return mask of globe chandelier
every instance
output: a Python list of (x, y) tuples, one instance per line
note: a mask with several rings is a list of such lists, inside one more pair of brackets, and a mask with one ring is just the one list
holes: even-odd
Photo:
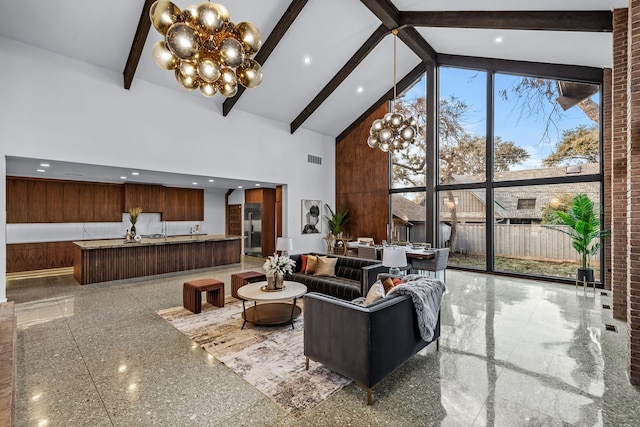
[(206, 2), (188, 7), (182, 11), (171, 1), (157, 0), (150, 8), (150, 17), (153, 27), (166, 38), (156, 43), (152, 49), (153, 59), (160, 68), (174, 71), (177, 81), (187, 90), (199, 89), (204, 96), (211, 97), (218, 92), (225, 97), (232, 97), (237, 93), (238, 83), (248, 88), (254, 88), (261, 83), (263, 77), (261, 65), (252, 58), (262, 46), (262, 35), (254, 24), (248, 22), (232, 23), (227, 9), (221, 4)]
[(382, 119), (375, 120), (372, 124), (367, 142), (370, 148), (378, 148), (385, 152), (394, 151), (407, 148), (410, 144), (414, 144), (418, 135), (416, 120), (412, 117), (405, 118), (404, 115), (396, 111), (396, 48), (398, 29), (393, 29), (392, 33), (394, 37), (394, 57), (393, 61), (394, 65), (393, 90), (394, 91), (391, 112), (387, 113)]

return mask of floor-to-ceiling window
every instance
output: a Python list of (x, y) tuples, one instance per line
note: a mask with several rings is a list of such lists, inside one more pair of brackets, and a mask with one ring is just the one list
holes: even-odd
[[(398, 99), (399, 108), (416, 118), (424, 135), (429, 114), (437, 114), (435, 158), (431, 163), (427, 155), (430, 151), (425, 138), (407, 150), (391, 154), (390, 199), (392, 240), (428, 241), (437, 247), (449, 247), (451, 251), (449, 265), (483, 270), (566, 278), (574, 278), (579, 258), (559, 220), (557, 212), (567, 210), (576, 195), (584, 193), (593, 201), (597, 211), (601, 211), (602, 196), (600, 94), (601, 75), (598, 70), (562, 69), (560, 78), (539, 78), (534, 73), (553, 75), (557, 68), (537, 64), (530, 68), (511, 64), (498, 71), (506, 63), (455, 59), (452, 65), (440, 65), (435, 79), (437, 112), (428, 111), (426, 76), (421, 79)], [(599, 269), (601, 256), (597, 252), (590, 260), (592, 268)], [(433, 215), (427, 217), (429, 203), (434, 204)], [(431, 238), (428, 230), (431, 225), (436, 232)], [(430, 177), (436, 185), (428, 186)]]
[(390, 237), (393, 241), (425, 242), (427, 222), (425, 205), (427, 164), (425, 131), (427, 115), (426, 92), (426, 74), (400, 95), (396, 102), (396, 109), (403, 114), (414, 118), (418, 126), (419, 136), (416, 143), (403, 150), (392, 152), (390, 156), (391, 162), (390, 193), (391, 227), (389, 231)]
[(440, 67), (439, 75), (438, 158), (438, 179), (437, 204), (439, 212), (438, 247), (446, 246), (450, 248), (449, 264), (475, 268), (485, 268), (486, 237), (485, 228), (486, 218), (485, 205), (487, 134), (487, 73), (483, 71), (449, 67)]
[[(495, 257), (495, 270), (500, 271), (573, 278), (580, 258), (566, 232), (567, 226), (562, 225), (557, 213), (568, 209), (577, 194), (586, 194), (599, 209), (601, 205), (600, 146), (600, 85), (562, 80), (496, 73), (494, 77), (494, 162), (493, 179), (495, 183), (493, 195), (496, 217), (493, 228), (493, 245)], [(601, 258), (597, 254), (590, 259), (591, 266), (598, 270)], [(500, 148), (501, 138), (513, 143), (512, 147)], [(522, 160), (509, 168), (505, 166), (516, 156)]]

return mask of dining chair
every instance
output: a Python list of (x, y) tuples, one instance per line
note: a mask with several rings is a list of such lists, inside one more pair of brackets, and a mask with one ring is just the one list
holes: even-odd
[(422, 272), (434, 273), (435, 278), (439, 278), (439, 272), (442, 272), (443, 279), (441, 280), (446, 281), (446, 270), (450, 248), (444, 248), (440, 249), (434, 249), (435, 255), (433, 259), (415, 259), (411, 261), (411, 273)]
[(358, 246), (358, 258), (372, 259), (376, 260), (377, 258), (377, 252), (375, 247), (371, 246)]

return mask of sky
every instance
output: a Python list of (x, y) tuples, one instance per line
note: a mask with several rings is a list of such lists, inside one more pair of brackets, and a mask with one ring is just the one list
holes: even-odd
[[(541, 160), (548, 156), (554, 149), (557, 142), (561, 140), (563, 131), (582, 125), (590, 126), (594, 123), (581, 109), (575, 106), (566, 111), (562, 112), (562, 117), (558, 122), (558, 129), (552, 128), (549, 133), (550, 141), (542, 141), (546, 120), (546, 113), (538, 117), (530, 116), (525, 116), (521, 114), (522, 109), (512, 100), (506, 101), (497, 95), (498, 91), (509, 88), (520, 80), (520, 77), (503, 74), (495, 74), (495, 88), (496, 94), (494, 98), (495, 118), (494, 134), (501, 137), (503, 141), (512, 141), (529, 152), (530, 158), (522, 164), (512, 167), (512, 169), (528, 169), (541, 167)], [(480, 136), (486, 135), (486, 73), (482, 71), (443, 67), (440, 70), (440, 99), (446, 98), (452, 95), (466, 103), (470, 108), (466, 118), (465, 126), (470, 133)], [(420, 81), (405, 96), (409, 98), (424, 96), (424, 81)], [(592, 98), (595, 102), (599, 104), (599, 93)], [(553, 106), (547, 105), (545, 110), (550, 111)]]

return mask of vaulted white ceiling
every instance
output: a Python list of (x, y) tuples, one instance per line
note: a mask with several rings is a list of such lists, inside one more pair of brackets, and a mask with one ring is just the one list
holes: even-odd
[[(263, 65), (264, 79), (260, 86), (245, 91), (229, 113), (239, 110), (270, 118), (290, 125), (332, 79), (381, 24), (381, 20), (366, 6), (367, 1), (349, 0), (309, 0)], [(4, 2), (0, 16), (0, 36), (120, 73), (124, 70), (145, 0), (118, 0), (91, 2), (84, 0), (9, 0)], [(437, 53), (444, 54), (576, 65), (603, 68), (612, 65), (612, 32), (508, 30), (430, 27), (416, 27), (417, 31)], [(311, 115), (302, 122), (301, 127), (336, 137), (393, 86), (393, 45), (392, 36), (386, 35)], [(392, 5), (399, 11), (604, 11), (627, 6), (626, 0), (539, 0), (535, 1), (491, 0), (392, 0)], [(218, 0), (229, 10), (232, 22), (248, 21), (257, 25), (266, 41), (292, 0)], [(158, 68), (151, 57), (151, 47), (163, 37), (151, 27), (145, 43), (130, 90), (135, 92), (138, 79), (172, 89), (178, 97), (202, 97), (199, 91), (187, 92), (178, 85), (172, 73)], [(397, 71), (399, 79), (422, 61), (415, 53), (398, 39)], [(218, 95), (211, 99), (211, 114), (222, 114), (224, 98)], [(185, 8), (193, 2), (174, 0), (178, 7)], [(499, 35), (504, 41), (498, 45), (494, 40)], [(304, 63), (305, 56), (312, 58), (309, 64)]]

